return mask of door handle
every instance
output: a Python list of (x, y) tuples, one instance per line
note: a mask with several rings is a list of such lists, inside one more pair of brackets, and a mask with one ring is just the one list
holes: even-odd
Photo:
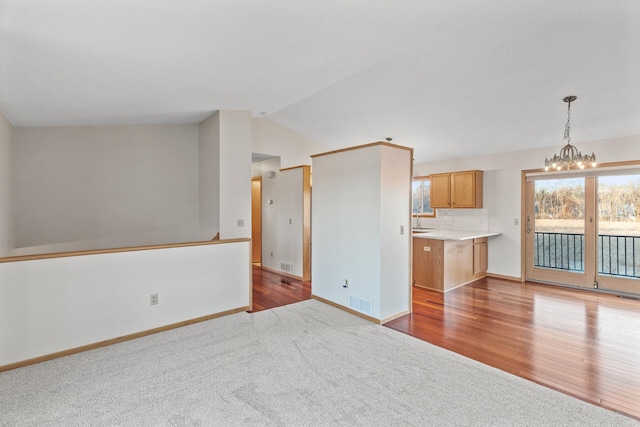
[(532, 226), (530, 220), (530, 216), (527, 216), (527, 221), (526, 230), (527, 234), (531, 234), (532, 228)]

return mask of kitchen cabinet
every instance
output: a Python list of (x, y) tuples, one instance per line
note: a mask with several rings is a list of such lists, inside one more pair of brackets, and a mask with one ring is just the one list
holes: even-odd
[(488, 267), (488, 239), (486, 237), (473, 239), (473, 273), (474, 277), (478, 275), (478, 278), (486, 276), (486, 274)]
[(446, 291), (486, 276), (487, 272), (488, 248), (487, 237), (463, 240), (450, 240), (432, 239), (421, 237), (413, 237), (413, 285), (441, 291)]
[(483, 208), (483, 172), (478, 170), (472, 170), (470, 171), (464, 171), (431, 175), (430, 206), (434, 208)]
[(418, 238), (413, 238), (413, 283), (418, 286), (439, 290), (443, 290), (443, 270), (442, 272), (444, 249), (444, 240), (438, 240)]
[(431, 184), (430, 195), (430, 206), (433, 208), (446, 208), (450, 207), (451, 200), (450, 197), (451, 173), (447, 173), (445, 174), (436, 174), (430, 175)]

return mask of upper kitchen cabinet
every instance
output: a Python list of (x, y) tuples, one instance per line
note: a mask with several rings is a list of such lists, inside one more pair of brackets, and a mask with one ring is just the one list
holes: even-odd
[(478, 170), (466, 171), (431, 175), (431, 198), (430, 203), (433, 208), (483, 208), (483, 172)]
[(450, 172), (445, 174), (435, 174), (430, 176), (431, 181), (430, 204), (431, 208), (449, 208), (451, 203), (451, 176)]

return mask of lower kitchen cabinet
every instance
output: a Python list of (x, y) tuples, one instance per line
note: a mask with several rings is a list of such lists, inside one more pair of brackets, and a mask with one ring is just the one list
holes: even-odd
[(481, 238), (473, 239), (473, 272), (474, 276), (482, 277), (486, 276), (486, 274), (488, 267), (488, 239), (485, 237)]
[(444, 242), (443, 240), (438, 240), (418, 238), (413, 237), (413, 283), (417, 286), (440, 290), (444, 290), (443, 283), (443, 278)]
[(483, 238), (463, 240), (444, 240), (413, 237), (413, 285), (442, 291), (446, 291), (486, 276), (488, 253), (487, 238)]

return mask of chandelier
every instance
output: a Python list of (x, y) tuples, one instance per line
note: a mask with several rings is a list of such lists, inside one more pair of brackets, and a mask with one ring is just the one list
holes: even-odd
[(584, 169), (587, 165), (592, 167), (596, 167), (596, 158), (594, 152), (590, 155), (583, 155), (577, 148), (570, 144), (570, 104), (578, 98), (575, 96), (568, 96), (562, 99), (563, 101), (568, 103), (567, 122), (565, 126), (564, 139), (568, 142), (561, 150), (559, 154), (555, 154), (551, 159), (545, 158), (545, 171), (552, 169), (558, 170), (576, 168)]

